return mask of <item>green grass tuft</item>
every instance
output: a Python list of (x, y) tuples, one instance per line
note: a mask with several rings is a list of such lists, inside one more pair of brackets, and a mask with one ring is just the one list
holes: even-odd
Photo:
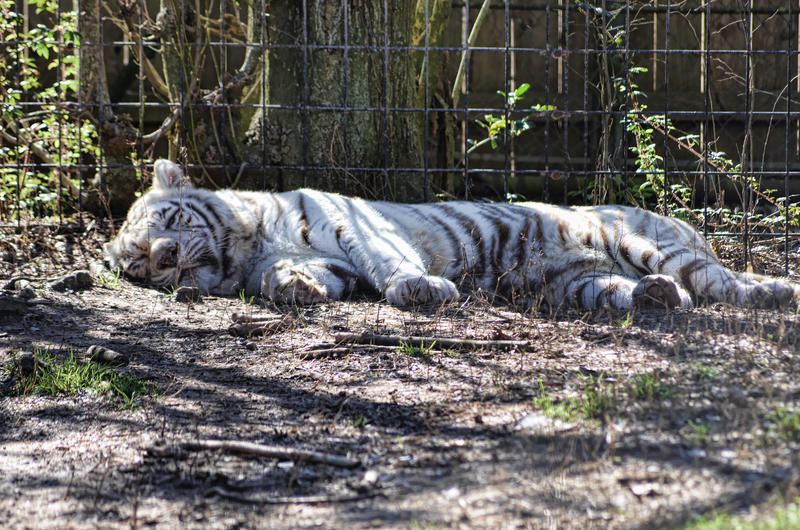
[(639, 374), (634, 377), (631, 389), (633, 397), (644, 400), (656, 400), (670, 397), (672, 392), (669, 386), (662, 381), (663, 374), (656, 372), (648, 372), (650, 373)]
[(135, 406), (138, 399), (146, 395), (154, 395), (153, 384), (119, 372), (115, 369), (90, 361), (77, 360), (71, 350), (68, 357), (62, 360), (55, 357), (49, 351), (37, 349), (34, 353), (36, 360), (36, 369), (34, 374), (23, 377), (17, 382), (14, 394), (23, 396), (35, 393), (53, 396), (61, 394), (76, 394), (82, 391), (90, 391), (99, 394), (109, 394), (114, 398), (121, 400), (123, 408), (131, 408)]
[(738, 517), (723, 513), (715, 513), (699, 516), (684, 527), (685, 530), (795, 530), (800, 528), (800, 498), (796, 498), (793, 503), (775, 509), (772, 514), (757, 520), (749, 520), (742, 517)]
[(434, 340), (430, 345), (426, 346), (423, 342), (420, 346), (415, 346), (401, 341), (398, 350), (399, 353), (417, 358), (428, 358), (431, 354), (436, 342)]

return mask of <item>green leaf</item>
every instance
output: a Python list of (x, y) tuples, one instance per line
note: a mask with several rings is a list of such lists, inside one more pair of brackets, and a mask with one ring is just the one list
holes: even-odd
[(33, 44), (33, 49), (36, 54), (45, 59), (49, 59), (50, 54), (50, 50), (47, 45), (43, 42), (38, 42)]

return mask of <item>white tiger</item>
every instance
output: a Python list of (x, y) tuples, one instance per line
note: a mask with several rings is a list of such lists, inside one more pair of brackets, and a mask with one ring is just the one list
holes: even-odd
[(538, 203), (496, 204), (464, 202), (405, 204), (362, 200), (307, 189), (282, 193), (214, 191), (195, 188), (186, 181), (179, 166), (165, 159), (155, 162), (153, 188), (135, 202), (115, 239), (104, 246), (109, 264), (136, 278), (148, 280), (160, 286), (195, 285), (206, 293), (229, 295), (244, 289), (249, 294), (259, 294), (278, 303), (306, 304), (342, 298), (357, 285), (369, 286), (395, 305), (441, 303), (458, 299), (460, 287), (484, 290), (490, 294), (518, 292), (539, 296), (551, 306), (570, 305), (588, 309), (607, 307), (624, 311), (640, 306), (692, 308), (696, 302), (725, 302), (742, 307), (784, 307), (800, 299), (800, 288), (788, 282), (758, 275), (738, 273), (725, 268), (700, 234), (686, 223), (635, 208), (619, 206), (561, 207)]

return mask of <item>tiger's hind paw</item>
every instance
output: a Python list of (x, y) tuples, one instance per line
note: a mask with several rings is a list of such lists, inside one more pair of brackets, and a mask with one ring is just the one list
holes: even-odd
[(800, 287), (794, 285), (788, 282), (781, 280), (770, 280), (752, 285), (746, 292), (746, 299), (740, 306), (761, 309), (780, 309), (788, 307), (791, 305), (797, 306), (800, 299)]
[(412, 276), (392, 281), (387, 287), (385, 293), (386, 298), (392, 305), (403, 306), (418, 304), (437, 304), (458, 299), (459, 294), (456, 287), (451, 281), (439, 276)]
[(691, 309), (694, 305), (689, 294), (672, 279), (668, 276), (662, 275), (648, 275), (641, 278), (635, 287), (632, 294), (635, 306), (642, 308), (673, 308), (677, 307), (685, 309)]

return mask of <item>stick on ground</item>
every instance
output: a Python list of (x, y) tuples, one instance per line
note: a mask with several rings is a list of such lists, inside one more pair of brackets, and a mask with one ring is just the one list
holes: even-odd
[(324, 464), (340, 467), (349, 468), (357, 467), (361, 464), (359, 460), (312, 450), (259, 444), (249, 442), (228, 440), (215, 440), (198, 440), (179, 443), (181, 449), (188, 450), (220, 450), (228, 452), (239, 453), (273, 458)]
[(255, 319), (248, 322), (239, 320), (240, 323), (235, 323), (230, 326), (228, 331), (232, 335), (242, 337), (248, 337), (266, 335), (270, 335), (287, 329), (293, 324), (293, 320), (291, 316), (287, 315), (286, 316), (269, 319)]
[(333, 335), (334, 341), (338, 344), (346, 343), (367, 344), (386, 346), (401, 346), (401, 343), (416, 347), (429, 346), (433, 344), (441, 348), (465, 349), (469, 350), (482, 349), (501, 349), (524, 348), (531, 346), (528, 341), (505, 340), (478, 340), (441, 337), (399, 336), (389, 335), (379, 335), (366, 332), (361, 334), (339, 333)]

